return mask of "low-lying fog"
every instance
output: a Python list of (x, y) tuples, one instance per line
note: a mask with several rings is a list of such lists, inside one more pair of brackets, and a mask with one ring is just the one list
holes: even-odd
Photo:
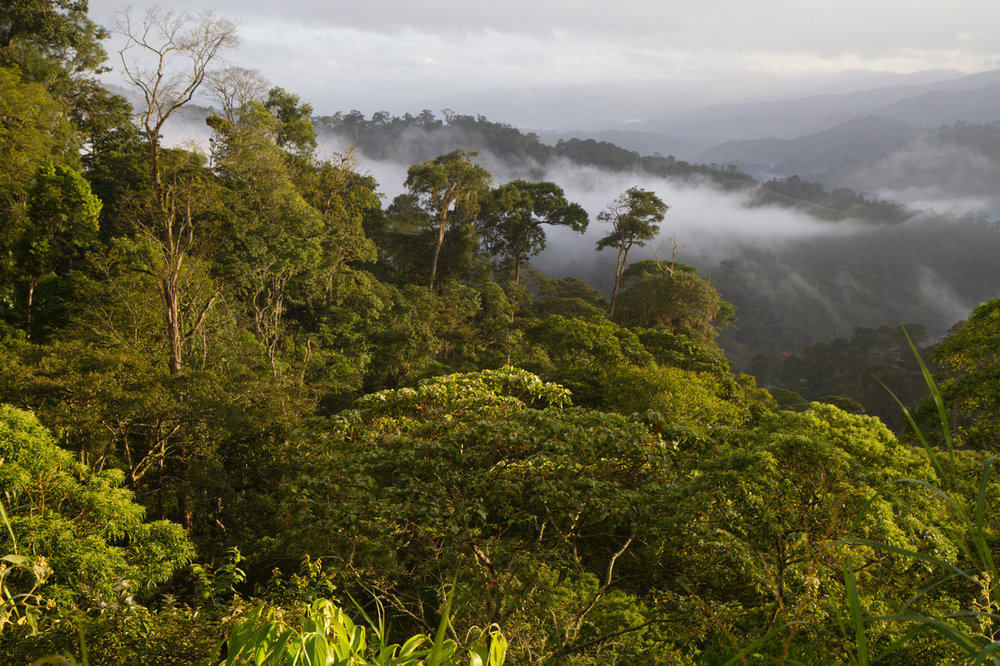
[[(677, 260), (708, 270), (743, 246), (777, 248), (791, 240), (822, 236), (844, 236), (860, 228), (856, 222), (823, 222), (789, 209), (751, 206), (752, 189), (729, 193), (708, 182), (678, 182), (639, 173), (612, 172), (559, 160), (544, 166), (536, 164), (514, 171), (491, 155), (479, 155), (476, 160), (493, 173), (495, 186), (520, 178), (551, 181), (562, 187), (568, 199), (582, 205), (589, 213), (591, 222), (585, 235), (564, 228), (547, 227), (548, 247), (531, 263), (553, 277), (569, 275), (586, 279), (600, 288), (607, 280), (595, 270), (595, 264), (614, 266), (613, 251), (595, 251), (595, 242), (611, 231), (611, 226), (596, 219), (620, 193), (634, 186), (653, 191), (670, 207), (662, 224), (659, 236), (644, 247), (635, 247), (629, 255), (632, 261), (648, 258), (671, 259), (675, 241), (678, 247)], [(359, 168), (376, 179), (387, 203), (403, 191), (408, 165), (370, 160), (357, 154)]]
[[(996, 227), (985, 222), (956, 224), (953, 217), (927, 212), (899, 225), (854, 221), (824, 222), (789, 208), (752, 206), (753, 190), (725, 191), (706, 181), (672, 181), (642, 173), (611, 172), (558, 159), (544, 165), (526, 161), (513, 165), (482, 150), (476, 160), (493, 174), (495, 186), (517, 178), (552, 181), (561, 186), (569, 200), (582, 204), (592, 217), (588, 231), (583, 236), (563, 228), (548, 228), (548, 247), (530, 263), (546, 275), (579, 277), (607, 294), (612, 288), (615, 252), (596, 252), (594, 243), (611, 230), (596, 217), (620, 194), (633, 185), (653, 191), (670, 206), (658, 237), (642, 248), (633, 248), (629, 261), (651, 258), (671, 260), (676, 242), (677, 260), (696, 266), (737, 308), (740, 328), (727, 339), (754, 351), (797, 351), (810, 341), (849, 335), (854, 327), (922, 323), (936, 336), (967, 315), (974, 305), (994, 295), (993, 288), (1000, 280), (1000, 262), (994, 261), (1000, 242)], [(918, 166), (935, 164), (933, 151), (917, 162), (916, 155), (900, 156), (897, 170), (888, 159), (868, 166), (873, 187), (863, 187), (865, 178), (856, 170), (857, 191), (882, 192), (917, 208), (934, 209), (941, 213), (991, 211), (994, 200), (958, 188), (962, 181), (943, 184), (937, 191)], [(386, 206), (403, 191), (408, 166), (457, 147), (436, 145), (426, 134), (392, 148), (398, 159), (379, 161), (356, 152), (359, 170), (376, 178)], [(206, 151), (210, 134), (200, 119), (188, 118), (175, 123), (170, 134), (194, 136)], [(321, 134), (320, 156), (343, 154), (348, 148)], [(993, 167), (964, 155), (966, 167), (984, 179)], [(916, 184), (906, 187), (906, 168)], [(174, 138), (172, 144), (192, 145)]]

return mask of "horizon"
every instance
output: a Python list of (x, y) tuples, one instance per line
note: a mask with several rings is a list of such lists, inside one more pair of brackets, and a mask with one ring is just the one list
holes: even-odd
[[(837, 94), (942, 77), (949, 78), (1000, 69), (1000, 51), (981, 27), (1000, 23), (1000, 5), (983, 1), (923, 2), (916, 12), (913, 3), (851, 1), (826, 11), (789, 0), (774, 0), (752, 6), (729, 0), (716, 0), (693, 7), (671, 7), (643, 0), (630, 0), (610, 8), (592, 1), (576, 12), (559, 0), (490, 7), (435, 0), (396, 6), (387, 1), (338, 8), (300, 2), (275, 8), (271, 3), (222, 1), (210, 5), (196, 0), (177, 0), (170, 8), (178, 12), (210, 10), (239, 24), (240, 46), (226, 58), (234, 65), (259, 70), (266, 79), (309, 102), (320, 116), (357, 108), (367, 116), (379, 110), (397, 115), (426, 109), (454, 108), (458, 113), (491, 117), (514, 125), (544, 129), (610, 128), (657, 112), (681, 113), (712, 105), (784, 100), (826, 93)], [(114, 0), (90, 0), (90, 16), (106, 28), (124, 5)], [(111, 67), (120, 68), (114, 37), (106, 43)], [(142, 0), (131, 5), (138, 14), (158, 3)], [(597, 97), (588, 103), (576, 101), (587, 91)]]

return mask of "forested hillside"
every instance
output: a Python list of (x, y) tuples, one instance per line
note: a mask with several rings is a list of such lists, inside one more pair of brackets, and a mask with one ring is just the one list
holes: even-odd
[[(890, 189), (874, 172), (869, 183), (859, 174), (844, 185), (827, 186), (795, 176), (758, 182), (732, 167), (696, 165), (668, 156), (646, 156), (595, 140), (568, 139), (546, 146), (532, 134), (501, 124), (448, 112), (440, 119), (427, 109), (417, 116), (394, 117), (382, 112), (367, 119), (359, 111), (319, 119), (320, 139), (354, 149), (362, 167), (421, 162), (441, 153), (459, 149), (477, 149), (479, 161), (505, 178), (550, 178), (563, 183), (569, 193), (588, 200), (629, 176), (649, 187), (673, 193), (672, 207), (660, 235), (637, 255), (643, 259), (666, 255), (672, 238), (681, 249), (680, 259), (697, 267), (736, 309), (739, 326), (725, 331), (720, 341), (732, 359), (744, 370), (756, 354), (799, 353), (814, 342), (851, 335), (857, 329), (918, 323), (936, 340), (980, 302), (991, 297), (1000, 274), (994, 258), (1000, 250), (1000, 241), (984, 181), (991, 169), (972, 177), (969, 165), (933, 164), (937, 150), (921, 153), (917, 144), (901, 148), (900, 162), (916, 172), (885, 166), (878, 173), (895, 174), (897, 191), (907, 182), (918, 188), (939, 182), (939, 197), (987, 202), (983, 210), (914, 207), (870, 193)], [(542, 272), (572, 275), (610, 295), (614, 267), (611, 257), (593, 253), (593, 245), (559, 235), (560, 243), (545, 250), (534, 263)], [(958, 126), (940, 131), (937, 140), (957, 155), (962, 149), (986, 156), (993, 144), (990, 126)], [(879, 171), (880, 161), (852, 172)], [(970, 175), (964, 190), (946, 184), (959, 181)]]
[[(320, 117), (296, 94), (223, 60), (237, 41), (235, 24), (211, 15), (123, 12), (116, 27), (135, 106), (98, 84), (104, 30), (88, 20), (86, 2), (27, 0), (0, 9), (0, 321), (0, 661), (11, 664), (575, 664), (820, 663), (982, 663), (996, 652), (998, 487), (990, 472), (997, 441), (996, 346), (999, 307), (990, 273), (971, 276), (994, 248), (996, 228), (983, 220), (944, 220), (852, 191), (829, 191), (797, 178), (760, 184), (738, 171), (643, 155), (595, 141), (569, 140), (550, 146), (507, 126), (467, 117)], [(675, 244), (671, 256), (648, 255), (675, 210), (652, 186), (664, 178), (706, 190), (706, 203), (737, 195), (748, 210), (782, 211), (855, 233), (837, 240), (858, 263), (839, 267), (814, 244), (736, 255), (707, 273)], [(924, 297), (891, 310), (877, 284), (885, 264), (936, 298), (935, 261), (949, 256), (964, 298), (984, 301), (934, 349), (924, 345)], [(804, 305), (806, 266), (852, 294), (850, 306), (904, 318), (826, 343), (844, 332)], [(592, 212), (552, 175), (561, 162), (628, 182)], [(210, 106), (208, 150), (167, 146), (163, 134), (196, 97)], [(603, 275), (603, 291), (576, 276), (544, 270), (555, 241), (588, 245), (582, 264)], [(409, 160), (393, 198), (359, 163), (365, 156)], [(789, 274), (746, 279), (793, 258), (802, 263), (797, 291), (765, 291)], [(769, 388), (735, 370), (718, 342), (721, 334)], [(328, 132), (350, 138), (358, 153), (319, 150)], [(926, 235), (926, 246), (901, 246), (901, 230)]]

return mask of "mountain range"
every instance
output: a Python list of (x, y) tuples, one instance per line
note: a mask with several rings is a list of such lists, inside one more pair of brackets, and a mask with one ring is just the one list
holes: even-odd
[(600, 131), (538, 132), (543, 139), (552, 141), (570, 136), (608, 141), (645, 155), (659, 153), (699, 163), (732, 164), (756, 177), (815, 176), (882, 157), (920, 134), (955, 122), (984, 123), (1000, 121), (1000, 70), (965, 76), (956, 74), (926, 83), (908, 83), (834, 94), (819, 94), (785, 100), (709, 106), (681, 113), (659, 113)]

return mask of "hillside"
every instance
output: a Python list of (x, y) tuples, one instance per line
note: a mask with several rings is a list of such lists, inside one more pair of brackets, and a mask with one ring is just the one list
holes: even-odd
[[(917, 206), (907, 206), (870, 194), (876, 181), (857, 177), (830, 187), (795, 176), (758, 182), (735, 168), (702, 165), (660, 156), (645, 156), (604, 141), (573, 138), (545, 146), (536, 135), (482, 118), (455, 115), (440, 120), (427, 110), (418, 116), (367, 119), (359, 113), (318, 120), (321, 130), (354, 143), (359, 158), (407, 164), (458, 148), (479, 150), (479, 160), (502, 178), (544, 177), (562, 181), (577, 200), (595, 202), (592, 217), (608, 203), (595, 194), (608, 188), (599, 181), (639, 177), (658, 187), (671, 205), (661, 238), (638, 256), (654, 256), (676, 236), (683, 247), (683, 258), (709, 276), (724, 298), (737, 306), (737, 328), (726, 332), (721, 341), (737, 363), (748, 363), (755, 353), (797, 352), (817, 340), (850, 333), (854, 328), (917, 322), (939, 336), (975, 304), (988, 297), (999, 277), (993, 257), (1000, 252), (1000, 239), (994, 227), (980, 216), (926, 214)], [(915, 132), (902, 122), (866, 117), (799, 140), (743, 144), (751, 155), (763, 145), (774, 147), (770, 158), (801, 156), (815, 160), (807, 167), (819, 169), (832, 154), (845, 161), (852, 152), (874, 155), (894, 147)], [(593, 244), (560, 236), (534, 263), (541, 271), (575, 276), (608, 293), (611, 258), (592, 253)], [(955, 129), (950, 140), (968, 146), (982, 142), (984, 132)], [(789, 220), (776, 236), (767, 218)], [(725, 212), (704, 214), (719, 202), (726, 202)]]
[(1000, 70), (972, 75), (951, 77), (920, 84), (891, 85), (836, 94), (821, 94), (783, 100), (709, 106), (682, 113), (663, 112), (655, 116), (644, 117), (630, 129), (681, 137), (695, 137), (719, 144), (729, 141), (755, 140), (770, 137), (791, 139), (823, 131), (855, 118), (871, 116), (883, 117), (929, 127), (961, 121), (984, 122), (983, 115), (990, 116), (989, 120), (1000, 120), (1000, 107), (989, 105), (996, 95), (995, 86), (1000, 83)]
[(873, 161), (836, 170), (820, 178), (830, 187), (859, 187), (924, 208), (934, 208), (943, 212), (954, 211), (960, 214), (982, 212), (993, 218), (1000, 217), (1000, 197), (997, 193), (996, 184), (1000, 178), (1000, 122), (982, 124), (960, 123), (922, 134), (896, 149)]
[(875, 160), (914, 138), (918, 132), (913, 126), (900, 121), (882, 117), (868, 116), (850, 120), (823, 131), (790, 139), (771, 138), (740, 141), (729, 141), (699, 154), (697, 160), (704, 163), (732, 164), (741, 170), (761, 178), (782, 177), (797, 175), (804, 177), (822, 173), (848, 165)]

